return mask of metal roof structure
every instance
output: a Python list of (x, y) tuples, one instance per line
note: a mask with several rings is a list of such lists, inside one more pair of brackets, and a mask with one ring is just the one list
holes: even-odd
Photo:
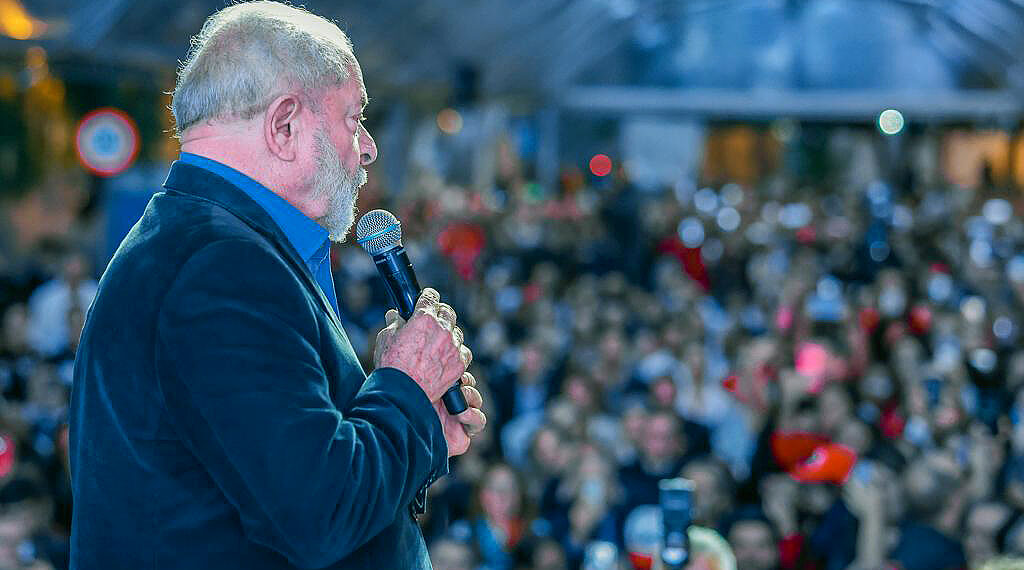
[[(766, 91), (939, 92), (947, 99), (959, 91), (1000, 91), (1006, 102), (1024, 90), (1024, 0), (307, 0), (303, 5), (338, 22), (350, 34), (367, 77), (394, 88), (450, 83), (457, 67), (474, 69), (483, 94), (523, 93), (551, 100), (578, 86), (652, 87), (710, 93), (734, 93)], [(189, 40), (209, 14), (227, 3), (223, 0), (2, 0), (20, 5), (47, 28), (36, 40), (53, 53), (64, 53), (125, 66), (171, 69), (187, 50)], [(23, 49), (23, 41), (0, 37), (0, 52)], [(583, 104), (576, 96), (568, 104)]]

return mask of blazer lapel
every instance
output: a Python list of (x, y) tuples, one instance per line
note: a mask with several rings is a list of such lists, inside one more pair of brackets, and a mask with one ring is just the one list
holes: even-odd
[(340, 319), (329, 300), (319, 286), (309, 269), (281, 230), (265, 210), (241, 190), (219, 176), (205, 169), (175, 161), (163, 186), (169, 190), (217, 203), (247, 224), (270, 241), (276, 248), (296, 269), (303, 277), (306, 287), (319, 299), (322, 306), (343, 338), (348, 338), (344, 333)]

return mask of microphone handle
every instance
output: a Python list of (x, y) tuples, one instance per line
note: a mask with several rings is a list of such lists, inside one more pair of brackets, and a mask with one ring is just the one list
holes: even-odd
[[(384, 281), (387, 289), (392, 306), (397, 309), (402, 318), (406, 320), (412, 317), (421, 288), (415, 276), (412, 265), (404, 247), (398, 247), (373, 257), (379, 273)], [(469, 407), (461, 390), (462, 383), (461, 378), (444, 393), (442, 399), (449, 414), (456, 415), (462, 413)]]
[(419, 293), (421, 289), (416, 278), (410, 261), (404, 247), (398, 247), (373, 257), (379, 273), (384, 281), (388, 292), (392, 307), (398, 310), (401, 317), (406, 320), (412, 316)]

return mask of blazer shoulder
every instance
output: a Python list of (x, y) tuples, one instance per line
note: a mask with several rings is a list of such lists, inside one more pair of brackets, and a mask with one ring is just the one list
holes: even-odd
[[(149, 235), (161, 242), (168, 243), (169, 249), (176, 252), (174, 256), (183, 262), (213, 244), (225, 241), (217, 250), (226, 251), (233, 247), (259, 251), (283, 261), (283, 254), (278, 249), (270, 232), (220, 203), (200, 196), (172, 191), (158, 193), (153, 200), (153, 207), (148, 210), (141, 221), (143, 235)], [(152, 229), (152, 233), (145, 230), (147, 226)]]
[(250, 239), (256, 241), (268, 241), (267, 237), (257, 228), (255, 223), (217, 201), (201, 196), (182, 192), (171, 189), (158, 194), (159, 199), (154, 213), (164, 221), (170, 221), (166, 228), (182, 235), (195, 235), (199, 237), (206, 237), (208, 241), (224, 238)]

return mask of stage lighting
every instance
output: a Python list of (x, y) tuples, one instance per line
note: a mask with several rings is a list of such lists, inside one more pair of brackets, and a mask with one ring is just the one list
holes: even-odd
[(889, 109), (883, 111), (879, 116), (878, 123), (880, 130), (887, 135), (895, 135), (901, 132), (905, 124), (903, 115), (897, 110)]
[(591, 172), (596, 176), (602, 177), (608, 175), (612, 169), (612, 161), (606, 154), (597, 154), (591, 158), (589, 165)]
[(460, 114), (455, 109), (447, 108), (438, 113), (437, 120), (437, 124), (440, 130), (446, 134), (451, 135), (457, 134), (461, 131), (463, 124), (463, 120)]

